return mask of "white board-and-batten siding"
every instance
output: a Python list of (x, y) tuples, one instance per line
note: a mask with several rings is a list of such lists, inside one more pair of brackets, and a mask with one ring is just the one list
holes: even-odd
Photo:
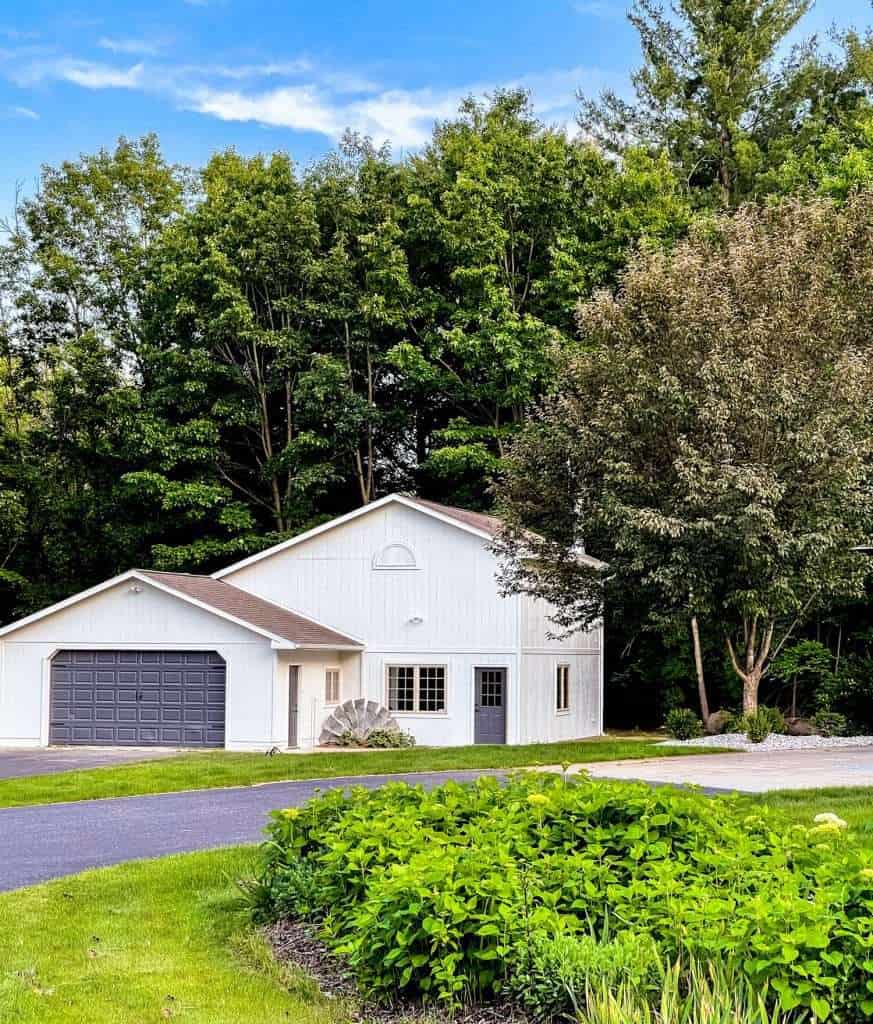
[[(400, 503), (390, 503), (223, 576), (224, 580), (365, 640), (366, 648), (360, 658), (360, 674), (343, 671), (343, 699), (359, 695), (386, 705), (388, 668), (392, 665), (443, 665), (446, 670), (446, 710), (442, 713), (396, 713), (398, 723), (423, 745), (461, 745), (474, 741), (474, 684), (476, 667), (501, 667), (507, 671), (507, 742), (514, 743), (595, 735), (602, 731), (600, 680), (600, 635), (598, 630), (556, 640), (549, 635), (555, 628), (548, 620), (548, 605), (525, 597), (501, 595), (496, 577), (498, 563), (486, 540)], [(311, 669), (301, 673), (300, 743), (304, 746), (316, 730), (308, 722), (331, 711), (323, 702), (323, 681), (317, 682)], [(571, 662), (571, 711), (556, 711), (554, 673), (558, 661)], [(412, 555), (414, 568), (378, 569), (381, 553), (399, 545)]]
[(66, 649), (193, 650), (216, 651), (226, 662), (226, 707), (225, 740), (227, 748), (263, 748), (272, 744), (276, 661), (270, 640), (147, 584), (138, 582), (136, 590), (128, 580), (21, 628), (0, 641), (0, 746), (36, 746), (48, 744), (51, 656)]
[[(445, 667), (446, 709), (437, 713), (395, 712), (398, 723), (423, 745), (457, 745), (473, 743), (476, 668), (501, 668), (506, 670), (506, 740), (510, 743), (542, 742), (596, 735), (602, 731), (602, 635), (599, 629), (555, 639), (547, 605), (520, 595), (502, 596), (497, 582), (498, 562), (486, 538), (391, 497), (325, 529), (216, 575), (228, 583), (360, 640), (364, 651), (278, 649), (272, 638), (181, 598), (159, 586), (127, 577), (33, 621), (13, 628), (0, 641), (0, 746), (30, 746), (48, 743), (51, 657), (61, 649), (215, 650), (226, 662), (226, 747), (241, 750), (286, 747), (289, 739), (289, 670), (298, 665), (297, 742), (304, 750), (315, 745), (333, 705), (326, 702), (325, 673), (331, 667), (340, 671), (340, 702), (361, 697), (387, 705), (390, 665)], [(556, 708), (556, 671), (559, 664), (569, 665), (570, 707), (564, 712)]]

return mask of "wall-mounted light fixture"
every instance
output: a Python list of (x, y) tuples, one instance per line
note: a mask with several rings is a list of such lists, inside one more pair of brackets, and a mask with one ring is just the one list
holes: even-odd
[(423, 624), (424, 620), (423, 616), (417, 614), (412, 616), (407, 620), (408, 624), (415, 625)]
[(142, 589), (140, 585), (133, 583), (129, 588), (129, 592), (135, 594), (139, 594)]

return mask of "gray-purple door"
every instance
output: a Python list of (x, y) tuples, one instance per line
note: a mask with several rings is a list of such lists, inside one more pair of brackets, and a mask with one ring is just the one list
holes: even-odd
[(223, 747), (225, 738), (225, 710), (226, 666), (217, 652), (189, 651), (61, 650), (52, 658), (49, 743), (59, 744), (204, 747)]
[(298, 747), (298, 720), (299, 698), (299, 666), (293, 665), (289, 667), (288, 704), (288, 748), (294, 748)]
[(506, 744), (506, 679), (507, 673), (505, 668), (483, 668), (475, 668), (474, 742), (478, 744)]

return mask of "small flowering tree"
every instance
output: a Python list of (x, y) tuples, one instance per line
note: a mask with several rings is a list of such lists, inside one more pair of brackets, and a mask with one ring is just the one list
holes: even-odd
[[(749, 207), (731, 218), (700, 225), (670, 253), (644, 252), (631, 264), (616, 296), (603, 291), (579, 309), (582, 345), (564, 360), (556, 388), (514, 446), (498, 497), (508, 528), (499, 546), (505, 558), (504, 586), (543, 597), (558, 606), (556, 624), (567, 628), (590, 624), (602, 616), (603, 602), (644, 601), (652, 621), (681, 618), (721, 632), (728, 657), (742, 683), (744, 711), (756, 710), (759, 685), (774, 655), (804, 617), (840, 596), (861, 596), (869, 563), (852, 548), (873, 535), (873, 344), (869, 334), (873, 301), (873, 193), (859, 194), (842, 210), (823, 202), (791, 203), (764, 212)], [(610, 564), (605, 573), (580, 563), (577, 554), (582, 544)]]

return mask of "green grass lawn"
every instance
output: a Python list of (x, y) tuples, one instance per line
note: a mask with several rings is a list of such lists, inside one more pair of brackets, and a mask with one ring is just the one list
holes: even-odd
[(0, 1021), (7, 1024), (153, 1024), (176, 1020), (188, 1024), (330, 1024), (341, 1019), (340, 1009), (319, 997), (314, 986), (277, 965), (260, 937), (249, 926), (246, 912), (240, 905), (233, 880), (250, 871), (253, 849), (232, 848), (220, 851), (182, 855), (97, 870), (0, 896)]
[(792, 821), (809, 825), (816, 814), (829, 811), (834, 812), (848, 822), (852, 832), (858, 840), (868, 846), (873, 847), (873, 787), (844, 788), (834, 787), (815, 790), (785, 790), (762, 794), (753, 798), (755, 803), (775, 809)]
[(273, 781), (333, 778), (340, 776), (459, 769), (523, 767), (538, 764), (576, 763), (705, 753), (702, 748), (662, 747), (650, 738), (641, 739), (604, 737), (590, 740), (523, 746), (478, 746), (306, 754), (279, 754), (269, 758), (263, 754), (216, 752), (185, 754), (171, 758), (53, 774), (0, 780), (0, 807), (234, 786), (244, 786)]
[[(246, 911), (240, 903), (233, 880), (251, 873), (253, 848), (230, 849), (181, 855), (102, 869), (0, 895), (0, 1021), (7, 1024), (149, 1024), (167, 1020), (193, 1024), (343, 1024), (343, 1008), (320, 997), (312, 984), (277, 964), (258, 935), (250, 928)], [(851, 823), (852, 835), (873, 846), (873, 788), (786, 792), (748, 798), (751, 805), (769, 805), (790, 820), (806, 824), (820, 811), (834, 811)]]

